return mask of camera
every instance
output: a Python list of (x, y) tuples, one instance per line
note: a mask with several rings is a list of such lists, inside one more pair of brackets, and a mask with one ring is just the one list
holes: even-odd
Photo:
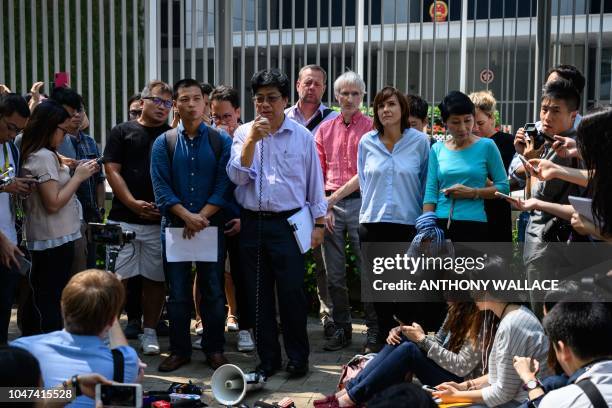
[(118, 246), (122, 246), (135, 239), (136, 235), (135, 231), (124, 231), (119, 224), (88, 223), (88, 234), (89, 240), (100, 244)]
[(534, 142), (534, 149), (537, 150), (547, 141), (553, 143), (556, 141), (552, 138), (541, 131), (537, 129), (535, 123), (528, 123), (523, 126), (525, 134), (529, 136)]
[(0, 174), (0, 187), (3, 187), (10, 184), (14, 181), (15, 176), (14, 172), (14, 168), (10, 165), (7, 170), (1, 173)]

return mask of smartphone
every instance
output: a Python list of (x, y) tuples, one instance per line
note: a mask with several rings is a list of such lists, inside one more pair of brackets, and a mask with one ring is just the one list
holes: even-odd
[(509, 195), (504, 194), (500, 192), (495, 192), (495, 196), (502, 198), (508, 199), (515, 200), (515, 198)]
[(436, 392), (439, 391), (437, 388), (429, 386), (430, 385), (423, 385), (422, 388), (426, 391), (430, 393)]
[(405, 325), (394, 313), (393, 318), (398, 324), (399, 324), (403, 326)]
[(519, 158), (523, 164), (526, 170), (530, 173), (535, 173), (539, 170), (533, 166), (523, 155), (518, 155)]
[(142, 388), (141, 384), (115, 383), (111, 385), (96, 384), (96, 404), (101, 403), (104, 407), (117, 408), (142, 408)]
[(70, 83), (70, 77), (69, 72), (56, 72), (54, 75), (54, 85), (56, 88), (63, 87), (69, 87)]
[(17, 260), (19, 264), (18, 268), (13, 266), (16, 272), (17, 271), (20, 275), (24, 276), (28, 276), (30, 272), (32, 264), (30, 260), (29, 260), (23, 256), (19, 255), (17, 255)]

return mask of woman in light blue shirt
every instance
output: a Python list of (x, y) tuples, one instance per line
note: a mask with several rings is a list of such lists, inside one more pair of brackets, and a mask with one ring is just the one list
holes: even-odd
[(478, 137), (472, 134), (474, 123), (474, 105), (468, 96), (458, 91), (452, 91), (443, 100), (439, 106), (442, 119), (451, 136), (450, 141), (435, 143), (430, 152), (423, 212), (433, 211), (438, 219), (438, 226), (444, 230), (446, 237), (456, 242), (480, 242), (488, 240), (487, 218), (484, 208), (484, 199), (496, 199), (495, 192), (509, 194), (509, 185), (500, 152), (492, 140)]
[[(429, 141), (424, 134), (410, 127), (408, 105), (404, 95), (395, 88), (385, 87), (375, 96), (373, 105), (375, 129), (362, 137), (358, 150), (358, 173), (362, 199), (359, 219), (360, 225), (359, 233), (361, 242), (399, 242), (410, 243), (416, 234), (415, 224), (416, 219), (421, 213), (421, 205), (424, 192), (429, 150)], [(381, 344), (390, 329), (396, 325), (393, 319), (394, 312), (411, 323), (412, 313), (408, 316), (397, 308), (413, 312), (414, 304), (403, 304), (407, 307), (392, 303), (375, 303), (379, 326), (377, 343)], [(374, 343), (369, 335), (368, 344)], [(370, 348), (368, 352), (378, 350)], [(435, 330), (435, 326), (428, 329)]]

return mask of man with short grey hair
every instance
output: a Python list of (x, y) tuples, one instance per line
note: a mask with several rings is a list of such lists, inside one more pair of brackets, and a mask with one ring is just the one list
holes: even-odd
[[(326, 89), (327, 76), (326, 71), (320, 66), (311, 64), (305, 66), (300, 69), (296, 83), (299, 98), (296, 104), (285, 110), (286, 116), (305, 127), (314, 135), (321, 124), (338, 116), (338, 113), (327, 107), (321, 102)], [(324, 336), (329, 339), (335, 332), (332, 316), (332, 306), (327, 287), (326, 273), (320, 247), (312, 250), (316, 266), (317, 294), (320, 302), (319, 314), (324, 328)]]
[[(365, 83), (358, 74), (348, 71), (337, 78), (334, 84), (334, 92), (341, 109), (341, 114), (334, 118), (321, 124), (315, 135), (315, 141), (324, 176), (325, 190), (328, 202), (328, 212), (326, 218), (326, 235), (323, 245), (322, 254), (326, 270), (328, 289), (332, 304), (332, 315), (336, 329), (333, 335), (325, 344), (324, 349), (330, 351), (340, 350), (350, 344), (352, 333), (350, 306), (346, 275), (346, 267), (345, 236), (348, 235), (352, 251), (355, 255), (357, 268), (361, 273), (361, 263), (359, 239), (359, 216), (361, 200), (357, 175), (357, 149), (362, 136), (372, 129), (372, 119), (362, 113), (360, 109), (365, 91)], [(368, 332), (366, 347), (373, 351), (377, 343), (377, 326), (376, 315), (372, 303), (365, 303), (364, 307)]]

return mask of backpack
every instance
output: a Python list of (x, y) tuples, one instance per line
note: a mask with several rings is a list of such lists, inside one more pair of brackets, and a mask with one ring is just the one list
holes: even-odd
[[(219, 161), (222, 153), (222, 149), (223, 149), (221, 136), (219, 131), (211, 127), (208, 127), (208, 131), (209, 141), (217, 162)], [(167, 148), (167, 152), (170, 165), (172, 167), (173, 157), (175, 152), (178, 139), (178, 128), (173, 128), (165, 133), (165, 140)]]

